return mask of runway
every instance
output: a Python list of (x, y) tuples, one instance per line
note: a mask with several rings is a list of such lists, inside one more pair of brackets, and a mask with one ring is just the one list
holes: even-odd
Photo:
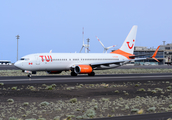
[(20, 70), (17, 68), (13, 65), (0, 65), (0, 70)]
[(66, 83), (70, 84), (81, 83), (99, 83), (106, 82), (106, 83), (110, 82), (133, 81), (142, 81), (159, 80), (166, 80), (171, 81), (172, 75), (171, 73), (164, 73), (160, 74), (127, 74), (109, 75), (97, 75), (92, 77), (85, 75), (80, 75), (76, 77), (66, 76), (57, 75), (55, 76), (34, 76), (31, 78), (26, 77), (28, 76), (4, 77), (0, 77), (0, 82), (2, 82), (6, 84), (29, 84), (50, 83), (54, 83), (61, 84)]

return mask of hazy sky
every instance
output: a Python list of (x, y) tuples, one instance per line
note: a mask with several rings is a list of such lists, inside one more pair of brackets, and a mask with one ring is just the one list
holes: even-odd
[(136, 40), (136, 46), (156, 47), (162, 43), (162, 41), (166, 41), (166, 43), (171, 43), (172, 29), (172, 0), (0, 0), (0, 44), (0, 59), (6, 59), (15, 62), (17, 54), (17, 41), (15, 36), (18, 34), (20, 35), (19, 44), (19, 58), (25, 55), (33, 53), (49, 52), (52, 48), (53, 52), (66, 52), (79, 52), (81, 48), (82, 44), (82, 29), (84, 26), (84, 33), (85, 43), (87, 38), (90, 38), (90, 52), (93, 53), (99, 52), (99, 53), (103, 52), (103, 48), (97, 40), (95, 36), (98, 36), (101, 41), (103, 42), (106, 47), (113, 45), (117, 45), (115, 49), (119, 48), (122, 44), (133, 25), (138, 25), (138, 30)]

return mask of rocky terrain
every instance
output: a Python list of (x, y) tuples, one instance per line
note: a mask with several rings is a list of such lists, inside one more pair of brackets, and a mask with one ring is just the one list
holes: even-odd
[(129, 115), (144, 114), (165, 112), (172, 111), (172, 92), (171, 94), (172, 86), (172, 80), (168, 81), (156, 81), (146, 80), (148, 81), (126, 82), (100, 83), (94, 84), (80, 84), (76, 83), (66, 84), (32, 84), (28, 85), (24, 84), (12, 85), (5, 85), (4, 83), (0, 83), (0, 120), (68, 120), (98, 118), (111, 117)]

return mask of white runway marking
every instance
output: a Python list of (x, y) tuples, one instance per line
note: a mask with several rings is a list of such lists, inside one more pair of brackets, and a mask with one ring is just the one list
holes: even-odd
[(160, 76), (158, 75), (154, 76), (156, 75), (150, 76), (151, 75), (147, 76), (110, 76), (96, 77), (97, 76), (93, 77), (66, 77), (68, 78), (64, 77), (65, 78), (61, 77), (60, 78), (56, 77), (52, 77), (54, 78), (49, 77), (43, 78), (44, 77), (36, 79), (34, 78), (19, 79), (4, 79), (0, 80), (0, 82), (5, 82), (10, 81), (8, 82), (13, 81), (42, 81), (57, 80), (55, 81), (60, 80), (71, 80), (86, 79), (117, 79), (128, 78), (126, 79), (133, 78), (153, 78), (168, 77), (172, 77), (172, 75), (160, 75)]

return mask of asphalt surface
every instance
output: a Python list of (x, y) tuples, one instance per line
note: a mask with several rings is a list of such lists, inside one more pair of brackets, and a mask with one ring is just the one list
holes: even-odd
[[(135, 69), (133, 68), (140, 69), (172, 69), (172, 65), (147, 65), (139, 66), (127, 65), (129, 66), (126, 65), (122, 66), (115, 68), (116, 69)], [(13, 65), (0, 65), (0, 70), (20, 70), (17, 68)]]
[[(152, 81), (157, 80), (168, 81), (172, 81), (172, 74), (170, 73), (165, 73), (160, 74), (127, 74), (109, 75), (98, 75), (91, 77), (86, 76), (88, 75), (80, 75), (76, 77), (66, 76), (59, 76), (61, 75), (53, 76), (34, 76), (31, 78), (26, 77), (28, 76), (7, 77), (0, 77), (0, 82), (2, 82), (6, 84), (42, 84), (42, 83), (46, 84), (50, 83), (50, 84), (54, 83), (59, 84), (67, 84), (86, 83), (99, 83), (106, 82), (104, 83), (117, 82), (126, 81), (130, 82), (143, 81)], [(167, 112), (165, 113), (148, 114), (140, 115), (135, 115), (118, 117), (106, 118), (102, 118), (102, 120), (135, 120), (135, 119), (140, 120), (167, 120), (168, 118), (172, 118), (172, 112)], [(101, 120), (99, 117), (98, 119), (94, 119), (92, 120), (96, 120), (100, 119)]]
[(13, 65), (0, 65), (0, 70), (20, 70), (17, 68)]
[(172, 80), (172, 74), (170, 73), (160, 73), (158, 74), (127, 74), (103, 75), (88, 76), (86, 75), (80, 75), (73, 77), (69, 75), (63, 76), (59, 75), (53, 76), (33, 76), (32, 78), (28, 78), (26, 74), (26, 76), (2, 77), (0, 77), (0, 82), (2, 82), (6, 84), (33, 84), (52, 83), (62, 84), (66, 83), (68, 84), (85, 83), (98, 83), (107, 82), (105, 83), (111, 82), (132, 81), (142, 81), (159, 80)]

